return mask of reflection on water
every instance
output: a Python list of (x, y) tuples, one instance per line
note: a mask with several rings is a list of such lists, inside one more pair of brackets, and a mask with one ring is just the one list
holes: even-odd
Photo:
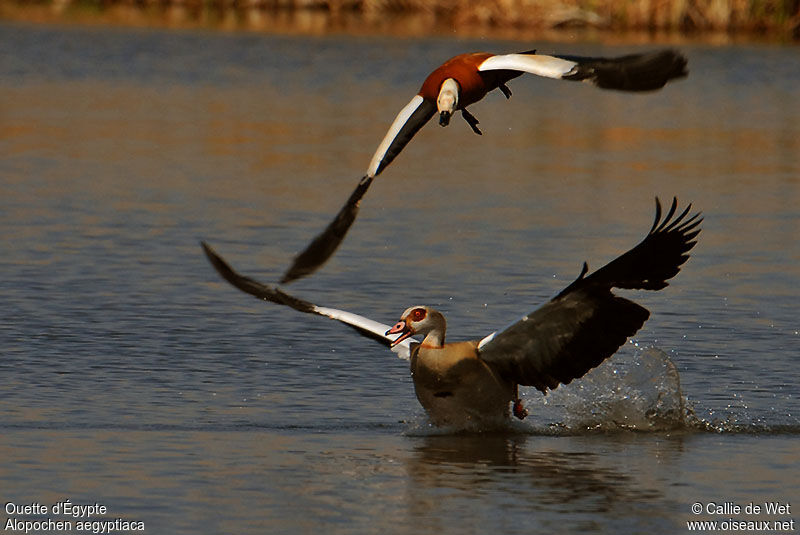
[[(221, 283), (203, 258), (198, 241), (205, 238), (244, 272), (274, 282), (300, 247), (326, 224), (361, 175), (384, 130), (433, 65), (465, 49), (518, 50), (521, 43), (338, 37), (314, 38), (2, 24), (0, 28), (0, 116), (0, 348), (0, 499), (17, 502), (104, 501), (115, 514), (142, 521), (155, 533), (374, 532), (527, 532), (545, 529), (614, 533), (669, 532), (689, 518), (693, 500), (796, 498), (797, 381), (791, 373), (800, 347), (798, 318), (800, 104), (795, 95), (800, 71), (796, 49), (772, 46), (688, 47), (691, 77), (653, 95), (628, 96), (527, 78), (513, 81), (513, 99), (486, 99), (473, 110), (485, 132), (479, 138), (463, 125), (424, 128), (364, 199), (360, 219), (342, 249), (320, 273), (291, 287), (297, 295), (391, 323), (408, 304), (427, 303), (446, 312), (453, 339), (484, 336), (548, 299), (576, 277), (584, 260), (596, 268), (636, 243), (651, 226), (654, 195), (693, 203), (706, 217), (693, 257), (665, 291), (632, 295), (653, 313), (635, 341), (662, 349), (679, 374), (682, 394), (702, 428), (619, 433), (608, 424), (644, 416), (633, 389), (604, 381), (628, 361), (614, 360), (595, 378), (558, 390), (547, 398), (524, 392), (536, 414), (507, 436), (446, 436), (428, 431), (404, 362), (332, 322), (311, 319), (250, 299)], [(635, 47), (525, 43), (525, 47), (571, 53), (623, 53)]]
[[(273, 431), (257, 429), (223, 431), (45, 430), (16, 430), (2, 442), (4, 489), (4, 498), (21, 504), (30, 499), (52, 504), (69, 496), (73, 503), (105, 503), (111, 516), (144, 522), (148, 532), (217, 533), (233, 526), (246, 533), (328, 529), (335, 533), (371, 532), (377, 529), (401, 533), (484, 532), (493, 528), (513, 533), (558, 528), (569, 531), (637, 533), (644, 529), (672, 533), (687, 518), (694, 499), (686, 496), (687, 486), (697, 495), (711, 499), (723, 484), (731, 501), (749, 500), (757, 487), (783, 480), (796, 464), (793, 437), (738, 435), (723, 441), (713, 435), (610, 434), (566, 439), (520, 435), (442, 435), (407, 437), (397, 430), (373, 431), (339, 429), (334, 434), (312, 430)], [(769, 455), (768, 466), (744, 474), (730, 468), (761, 455)], [(779, 493), (790, 498), (797, 493), (796, 483), (788, 483)]]

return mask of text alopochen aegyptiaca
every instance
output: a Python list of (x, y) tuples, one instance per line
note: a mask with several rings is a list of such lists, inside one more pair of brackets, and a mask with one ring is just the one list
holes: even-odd
[(508, 99), (512, 94), (507, 85), (509, 81), (525, 73), (561, 80), (589, 82), (603, 89), (639, 92), (661, 89), (668, 81), (687, 76), (685, 55), (668, 49), (655, 52), (629, 55), (613, 58), (596, 58), (537, 54), (533, 51), (512, 54), (468, 53), (451, 58), (433, 71), (423, 83), (419, 91), (397, 115), (373, 156), (365, 174), (331, 223), (295, 259), (280, 281), (286, 283), (311, 274), (327, 261), (341, 243), (357, 215), (360, 202), (374, 179), (391, 163), (415, 135), (434, 115), (439, 114), (439, 124), (446, 127), (453, 113), (459, 111), (475, 133), (479, 134), (478, 121), (466, 108), (482, 99), (491, 91), (498, 88)]
[(615, 353), (648, 319), (650, 311), (632, 301), (614, 294), (613, 288), (656, 290), (666, 287), (689, 257), (689, 251), (695, 246), (701, 220), (700, 213), (688, 216), (691, 205), (676, 216), (677, 202), (675, 198), (663, 221), (660, 202), (656, 198), (656, 216), (650, 231), (638, 245), (589, 275), (586, 262), (578, 278), (547, 303), (504, 329), (482, 338), (469, 341), (446, 342), (446, 322), (442, 313), (428, 306), (408, 307), (393, 327), (341, 310), (319, 306), (237, 273), (206, 244), (202, 244), (208, 259), (223, 278), (239, 289), (264, 300), (288, 306), (302, 312), (325, 316), (343, 323), (389, 347), (400, 356), (409, 359), (416, 396), (434, 425), (479, 429), (504, 423), (512, 413), (520, 419), (526, 415), (518, 394), (518, 385), (532, 386), (544, 393), (580, 377)]

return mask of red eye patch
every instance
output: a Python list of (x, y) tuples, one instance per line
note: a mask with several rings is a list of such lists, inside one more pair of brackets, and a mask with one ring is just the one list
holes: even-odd
[(412, 311), (410, 315), (413, 321), (422, 321), (426, 316), (426, 310), (421, 308), (417, 308), (413, 310)]

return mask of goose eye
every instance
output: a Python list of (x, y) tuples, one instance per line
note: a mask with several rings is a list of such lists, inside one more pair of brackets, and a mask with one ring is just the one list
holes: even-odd
[(411, 313), (412, 320), (416, 322), (421, 321), (426, 318), (426, 310), (421, 308), (416, 308), (418, 309), (414, 309)]

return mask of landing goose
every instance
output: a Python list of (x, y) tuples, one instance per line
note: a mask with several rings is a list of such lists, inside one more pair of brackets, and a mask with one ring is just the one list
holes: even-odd
[(281, 283), (287, 283), (313, 273), (334, 253), (357, 216), (360, 201), (376, 176), (388, 166), (422, 127), (438, 112), (440, 125), (447, 126), (453, 113), (460, 110), (463, 117), (476, 134), (481, 134), (477, 120), (466, 107), (479, 101), (490, 91), (498, 89), (509, 99), (512, 93), (507, 85), (509, 81), (525, 73), (556, 79), (588, 82), (604, 89), (641, 92), (661, 89), (669, 80), (687, 76), (685, 56), (673, 50), (661, 51), (610, 58), (541, 55), (531, 51), (512, 54), (468, 53), (451, 58), (432, 72), (423, 83), (419, 91), (398, 114), (372, 157), (366, 173), (332, 222), (295, 259), (281, 279)]
[(591, 274), (585, 262), (578, 278), (547, 303), (508, 327), (478, 340), (445, 343), (446, 322), (442, 313), (428, 306), (413, 306), (406, 309), (393, 327), (345, 311), (319, 306), (237, 273), (205, 241), (201, 244), (212, 265), (223, 278), (239, 289), (266, 301), (288, 306), (301, 312), (324, 316), (341, 322), (390, 348), (401, 357), (409, 360), (416, 396), (434, 425), (480, 428), (504, 423), (512, 413), (521, 420), (527, 414), (518, 395), (518, 385), (532, 386), (543, 393), (581, 377), (613, 354), (626, 340), (640, 329), (649, 316), (649, 311), (636, 303), (612, 293), (612, 288), (658, 290), (664, 288), (689, 257), (689, 251), (694, 247), (702, 219), (699, 213), (689, 216), (691, 204), (676, 217), (677, 203), (675, 198), (663, 221), (660, 201), (656, 197), (656, 216), (650, 231), (638, 245)]

